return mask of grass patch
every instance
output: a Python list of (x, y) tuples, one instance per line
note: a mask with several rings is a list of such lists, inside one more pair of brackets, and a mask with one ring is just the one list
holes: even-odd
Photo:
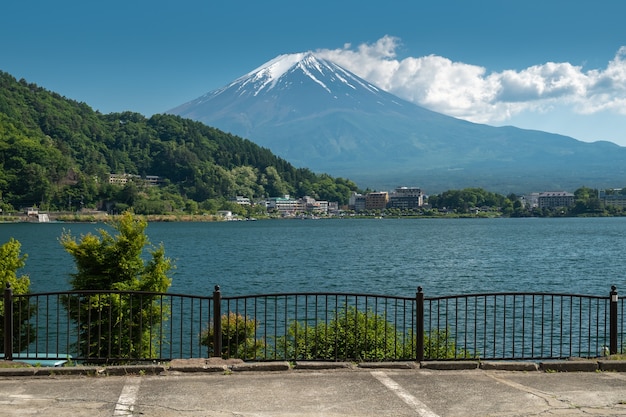
[(610, 360), (626, 360), (626, 354), (615, 354), (603, 358), (601, 359)]
[(8, 361), (0, 360), (0, 368), (27, 368), (32, 366), (30, 365), (22, 362)]

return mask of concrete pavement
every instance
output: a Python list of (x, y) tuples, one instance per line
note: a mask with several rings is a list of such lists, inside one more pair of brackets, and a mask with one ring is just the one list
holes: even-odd
[(159, 370), (157, 365), (141, 369), (129, 367), (115, 368), (118, 372), (72, 373), (41, 373), (28, 378), (4, 372), (0, 373), (0, 415), (8, 417), (27, 415), (64, 416), (215, 416), (266, 417), (358, 416), (363, 417), (378, 416), (462, 417), (489, 416), (626, 416), (626, 373), (612, 371), (569, 371), (541, 370), (543, 363), (524, 370), (502, 370), (529, 364), (504, 363), (471, 367), (471, 363), (458, 364), (460, 369), (438, 369), (442, 365), (423, 363), (421, 367), (413, 363), (365, 364), (358, 366), (342, 363), (302, 363), (294, 368), (285, 363), (251, 364), (198, 359), (177, 363)]

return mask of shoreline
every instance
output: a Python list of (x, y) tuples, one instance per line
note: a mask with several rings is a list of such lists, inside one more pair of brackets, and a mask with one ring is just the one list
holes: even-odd
[[(31, 223), (35, 224), (50, 223), (104, 223), (114, 219), (119, 215), (111, 215), (101, 212), (94, 212), (79, 214), (75, 213), (57, 212), (49, 212), (40, 214), (47, 214), (47, 220), (41, 221), (39, 216), (22, 214), (16, 215), (6, 215), (0, 216), (0, 223)], [(214, 222), (225, 221), (221, 216), (213, 215), (170, 214), (172, 215), (139, 215), (138, 217), (144, 218), (149, 222)]]
[[(109, 215), (108, 213), (91, 211), (83, 213), (55, 212), (39, 213), (46, 216), (46, 220), (41, 221), (39, 215), (15, 214), (6, 214), (0, 215), (0, 224), (25, 223), (41, 224), (46, 223), (105, 223), (115, 219), (119, 214)], [(150, 222), (231, 222), (265, 220), (306, 220), (309, 218), (293, 217), (261, 216), (253, 219), (241, 218), (227, 219), (220, 215), (204, 214), (155, 214), (151, 215), (136, 215)], [(331, 219), (338, 220), (371, 219), (458, 219), (517, 218), (494, 213), (487, 214), (445, 213), (438, 215), (380, 215), (376, 216), (360, 215), (352, 215), (321, 217), (314, 218), (325, 220)], [(596, 216), (584, 215), (561, 217), (565, 218), (584, 217), (624, 217), (624, 215), (600, 215)], [(518, 218), (554, 218), (559, 216), (538, 217), (532, 216)]]

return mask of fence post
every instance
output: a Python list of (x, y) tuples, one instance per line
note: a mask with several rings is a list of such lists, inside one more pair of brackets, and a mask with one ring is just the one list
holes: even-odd
[(13, 347), (13, 335), (14, 331), (13, 326), (13, 296), (12, 289), (9, 283), (7, 281), (4, 293), (4, 359), (8, 361), (12, 361), (13, 359), (12, 355)]
[(416, 296), (416, 359), (420, 362), (424, 360), (424, 295), (422, 287), (418, 285)]
[(610, 299), (610, 340), (609, 353), (612, 355), (618, 353), (618, 294), (616, 286), (611, 286)]
[(221, 293), (219, 285), (216, 285), (214, 290), (213, 297), (213, 327), (214, 325), (213, 334), (213, 357), (221, 357), (222, 345), (222, 334), (221, 311)]

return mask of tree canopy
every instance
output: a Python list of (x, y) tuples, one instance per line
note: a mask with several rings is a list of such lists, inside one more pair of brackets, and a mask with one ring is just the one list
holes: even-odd
[(90, 233), (81, 237), (79, 241), (68, 231), (64, 232), (60, 240), (65, 250), (71, 254), (75, 261), (77, 270), (72, 276), (70, 283), (74, 290), (109, 290), (166, 292), (171, 284), (171, 279), (166, 276), (172, 265), (170, 260), (165, 257), (165, 251), (163, 245), (150, 249), (151, 260), (146, 264), (142, 256), (145, 247), (150, 244), (146, 232), (147, 220), (126, 212), (112, 223), (112, 227), (119, 233), (114, 236), (104, 229), (99, 230), (100, 237)]

